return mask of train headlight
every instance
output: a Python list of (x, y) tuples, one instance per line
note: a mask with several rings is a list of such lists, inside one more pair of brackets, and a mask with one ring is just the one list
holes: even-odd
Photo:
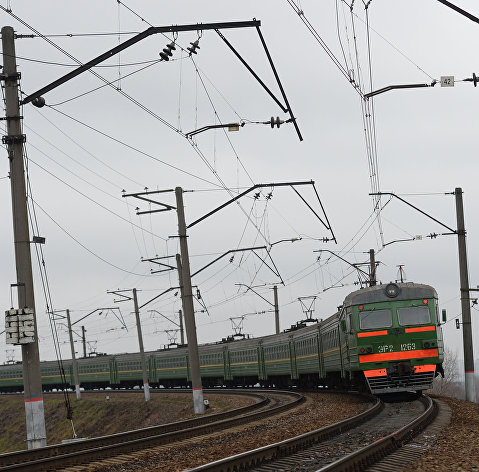
[(392, 298), (396, 298), (399, 294), (400, 290), (399, 286), (394, 283), (390, 283), (386, 286), (385, 291), (385, 293), (387, 297)]
[(436, 348), (437, 346), (437, 342), (438, 341), (429, 339), (430, 340), (424, 340), (422, 344), (423, 344), (423, 347), (427, 349), (432, 348)]

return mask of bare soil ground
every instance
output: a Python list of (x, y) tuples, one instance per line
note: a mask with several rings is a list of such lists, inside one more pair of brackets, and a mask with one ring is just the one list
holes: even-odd
[[(74, 395), (69, 395), (74, 413), (74, 426), (78, 437), (95, 437), (177, 421), (194, 417), (191, 393), (187, 392), (169, 393), (152, 393), (150, 401), (145, 403), (143, 393), (120, 393), (104, 391), (96, 393), (82, 393), (82, 399), (77, 401)], [(26, 435), (24, 403), (22, 395), (0, 395), (0, 453), (26, 449), (25, 439)], [(48, 445), (59, 443), (64, 439), (71, 439), (73, 435), (71, 423), (66, 417), (66, 411), (62, 394), (45, 394), (44, 399)], [(220, 395), (205, 395), (211, 407), (207, 410), (207, 414), (216, 413), (250, 404), (252, 400), (245, 397), (236, 397)]]

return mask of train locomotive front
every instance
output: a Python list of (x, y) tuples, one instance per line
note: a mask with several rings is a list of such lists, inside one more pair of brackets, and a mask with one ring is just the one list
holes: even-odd
[(431, 388), (434, 377), (439, 374), (443, 374), (442, 366), (443, 358), (443, 342), (438, 313), (437, 293), (433, 288), (427, 285), (411, 283), (390, 283), (371, 287), (354, 292), (346, 297), (343, 307), (346, 318), (344, 324), (349, 325), (348, 338), (350, 359), (363, 374), (371, 392), (375, 394), (395, 393), (414, 390), (419, 392)]

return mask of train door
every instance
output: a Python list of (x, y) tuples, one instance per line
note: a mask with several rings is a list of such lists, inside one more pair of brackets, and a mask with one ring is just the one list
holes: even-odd
[(337, 344), (338, 354), (339, 352), (340, 367), (340, 371), (341, 377), (343, 380), (346, 376), (345, 362), (344, 355), (346, 349), (343, 343), (345, 337), (345, 333), (343, 332), (342, 327), (343, 323), (340, 321), (345, 321), (339, 318), (339, 323), (333, 331), (333, 335)]
[(349, 375), (351, 375), (351, 365), (350, 352), (351, 348), (350, 343), (350, 333), (352, 332), (352, 328), (351, 324), (352, 322), (351, 313), (351, 309), (350, 307), (345, 310), (343, 310), (342, 315), (344, 318), (345, 332), (342, 333), (344, 337), (344, 342), (343, 344), (344, 348), (344, 352), (343, 357), (345, 370), (349, 371)]
[(223, 353), (224, 373), (224, 380), (227, 381), (232, 380), (231, 368), (230, 355), (228, 348), (224, 348)]
[(318, 359), (319, 377), (320, 379), (325, 377), (326, 376), (324, 363), (323, 346), (323, 341), (322, 337), (321, 328), (318, 324), (317, 345)]
[(298, 374), (296, 356), (296, 351), (295, 344), (294, 340), (290, 339), (288, 344), (291, 369), (291, 379), (298, 379)]
[(266, 372), (264, 358), (264, 353), (263, 348), (260, 344), (257, 349), (258, 367), (258, 379), (261, 380), (266, 380)]
[(116, 359), (111, 359), (109, 362), (109, 369), (110, 385), (119, 385), (119, 378), (118, 367)]
[(148, 377), (150, 384), (153, 383), (157, 383), (158, 381), (158, 377), (157, 366), (156, 357), (153, 355), (148, 358)]

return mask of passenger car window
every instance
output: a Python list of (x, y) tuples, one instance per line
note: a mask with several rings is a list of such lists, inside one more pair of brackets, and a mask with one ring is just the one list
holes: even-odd
[(401, 325), (413, 325), (426, 324), (431, 322), (431, 319), (429, 309), (427, 306), (411, 306), (413, 307), (399, 308), (398, 311), (398, 320)]
[(372, 329), (383, 328), (392, 326), (392, 314), (391, 310), (387, 309), (382, 309), (384, 310), (364, 311), (359, 313), (359, 323), (360, 329)]

